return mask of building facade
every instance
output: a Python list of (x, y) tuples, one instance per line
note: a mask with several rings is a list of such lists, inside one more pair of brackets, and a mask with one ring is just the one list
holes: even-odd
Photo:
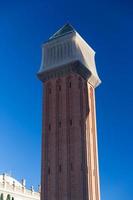
[(31, 189), (27, 189), (25, 184), (25, 180), (23, 180), (20, 182), (15, 179), (12, 177), (6, 174), (2, 174), (1, 176), (0, 174), (0, 200), (40, 200), (40, 191), (36, 192), (35, 193), (34, 189), (32, 185)]
[(95, 89), (101, 82), (98, 76), (96, 69), (94, 55), (95, 57), (95, 52), (81, 37), (70, 24), (66, 24), (49, 39), (42, 47), (42, 63), (38, 75), (43, 84), (43, 104), (42, 137), (42, 164), (41, 200), (100, 200), (99, 177), (97, 143), (96, 119), (95, 104)]

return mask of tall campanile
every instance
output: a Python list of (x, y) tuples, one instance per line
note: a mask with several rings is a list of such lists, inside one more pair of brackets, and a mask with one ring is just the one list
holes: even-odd
[(43, 108), (42, 131), (42, 160), (41, 183), (41, 200), (100, 200), (99, 177), (98, 163), (97, 138), (95, 104), (95, 89), (101, 82), (96, 71), (95, 60), (95, 52), (74, 29), (70, 24), (66, 24), (49, 39), (42, 47), (42, 60), (41, 67), (38, 73), (39, 78), (43, 84)]

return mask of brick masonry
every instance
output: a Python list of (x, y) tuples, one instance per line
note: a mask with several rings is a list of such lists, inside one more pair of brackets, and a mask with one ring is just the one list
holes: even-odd
[(94, 88), (79, 74), (71, 71), (70, 73), (59, 77), (52, 77), (44, 81), (43, 82), (43, 98), (42, 141), (42, 167), (41, 200), (100, 200), (99, 183), (98, 161), (97, 146), (96, 120), (95, 111), (95, 103)]

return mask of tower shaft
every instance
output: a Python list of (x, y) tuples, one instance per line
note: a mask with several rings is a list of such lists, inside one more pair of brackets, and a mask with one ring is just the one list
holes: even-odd
[(101, 82), (97, 73), (94, 58), (95, 54), (94, 50), (90, 47), (70, 25), (66, 25), (52, 36), (43, 46), (41, 68), (38, 74), (39, 79), (43, 82), (43, 98), (42, 143), (42, 155), (41, 184), (41, 200), (100, 200), (99, 179), (98, 161), (97, 142), (96, 120), (95, 105), (95, 89)]
[(43, 133), (42, 156), (42, 199), (55, 200), (99, 200), (99, 189), (97, 155), (97, 141), (96, 134), (95, 113), (94, 90), (92, 86), (78, 74), (72, 73), (63, 77), (51, 79), (43, 83), (44, 85), (44, 95), (43, 100), (44, 106), (43, 110), (44, 114), (43, 123)]

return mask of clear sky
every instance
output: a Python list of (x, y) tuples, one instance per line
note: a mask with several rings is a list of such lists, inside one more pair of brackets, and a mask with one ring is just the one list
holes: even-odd
[(50, 0), (0, 0), (0, 172), (6, 171), (11, 174), (19, 180), (23, 177), (26, 178), (28, 187), (33, 184), (36, 188), (40, 181), (40, 153), (41, 147), (42, 87), (41, 82), (37, 80), (36, 73), (38, 71), (41, 61), (41, 44), (45, 41), (62, 26), (69, 21), (81, 35), (90, 45), (96, 52), (96, 61), (97, 67), (102, 83), (96, 90), (97, 120), (99, 151), (100, 174), (101, 186), (101, 194), (102, 200), (133, 200), (133, 76), (132, 78), (133, 70), (133, 4), (132, 0)]

